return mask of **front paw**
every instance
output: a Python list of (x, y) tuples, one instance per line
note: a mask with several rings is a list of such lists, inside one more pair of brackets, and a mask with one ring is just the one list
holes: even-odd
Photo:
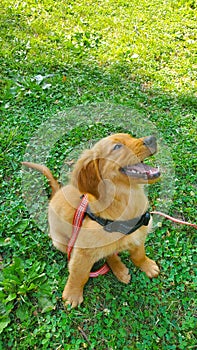
[(123, 283), (128, 284), (130, 281), (131, 277), (129, 273), (129, 269), (127, 268), (125, 268), (127, 267), (123, 265), (121, 268), (115, 270), (115, 272), (113, 269), (113, 272), (119, 281)]
[(71, 308), (74, 308), (80, 305), (83, 301), (83, 291), (79, 290), (81, 289), (71, 288), (66, 285), (63, 292), (62, 297), (63, 301), (65, 302), (65, 306), (71, 306)]
[(155, 262), (155, 261), (152, 260), (148, 258), (146, 258), (146, 260), (141, 264), (140, 268), (143, 272), (147, 273), (146, 274), (149, 278), (153, 278), (158, 276), (160, 272), (159, 268)]

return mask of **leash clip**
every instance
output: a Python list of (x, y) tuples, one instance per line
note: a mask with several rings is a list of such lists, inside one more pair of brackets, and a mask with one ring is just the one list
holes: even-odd
[(146, 226), (148, 226), (151, 216), (149, 212), (146, 212), (144, 215), (143, 225)]

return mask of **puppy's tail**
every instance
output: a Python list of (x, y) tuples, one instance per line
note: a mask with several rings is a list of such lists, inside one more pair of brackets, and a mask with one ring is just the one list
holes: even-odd
[(23, 165), (33, 169), (35, 169), (39, 171), (45, 176), (46, 176), (49, 181), (50, 187), (51, 185), (52, 192), (52, 196), (59, 190), (60, 186), (58, 182), (53, 176), (51, 172), (47, 167), (43, 165), (30, 162), (22, 162)]

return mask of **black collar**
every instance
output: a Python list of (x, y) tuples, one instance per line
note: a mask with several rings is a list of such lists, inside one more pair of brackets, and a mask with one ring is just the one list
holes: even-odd
[(101, 218), (102, 217), (97, 216), (93, 213), (91, 211), (89, 206), (87, 206), (86, 213), (90, 218), (100, 224), (104, 229), (105, 230), (109, 232), (119, 232), (124, 234), (127, 235), (134, 232), (142, 226), (147, 226), (151, 217), (149, 212), (148, 211), (144, 213), (141, 217), (136, 217), (136, 218), (124, 221), (119, 220), (115, 221), (110, 220)]

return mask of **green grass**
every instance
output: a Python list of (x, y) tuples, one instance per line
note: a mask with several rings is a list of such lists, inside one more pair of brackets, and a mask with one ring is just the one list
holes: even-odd
[[(85, 288), (84, 304), (78, 310), (65, 310), (61, 301), (61, 294), (68, 276), (66, 257), (54, 249), (46, 233), (42, 232), (31, 217), (23, 199), (22, 174), (20, 165), (33, 134), (45, 123), (59, 113), (68, 113), (80, 105), (89, 108), (89, 103), (105, 103), (132, 109), (136, 114), (134, 129), (140, 120), (147, 118), (155, 127), (170, 151), (174, 164), (175, 175), (172, 181), (174, 190), (171, 203), (168, 207), (168, 213), (192, 222), (196, 222), (196, 146), (197, 142), (196, 111), (197, 104), (196, 95), (196, 54), (197, 4), (195, 0), (160, 1), (156, 0), (140, 1), (56, 1), (14, 1), (2, 0), (1, 5), (1, 79), (1, 149), (0, 153), (1, 203), (1, 256), (2, 260), (0, 297), (1, 301), (1, 332), (0, 348), (5, 349), (148, 349), (196, 349), (195, 316), (195, 276), (196, 230), (183, 226), (178, 226), (166, 221), (147, 239), (147, 253), (161, 265), (161, 275), (151, 282), (130, 262), (126, 253), (121, 255), (131, 272), (131, 283), (126, 286), (118, 282), (112, 274), (90, 280)], [(77, 113), (73, 113), (74, 131), (62, 136), (51, 148), (47, 162), (54, 174), (60, 175), (65, 158), (71, 153), (74, 157), (75, 148), (80, 149), (111, 132), (116, 132), (119, 121), (112, 116), (111, 123), (81, 125)], [(149, 190), (151, 206), (158, 205), (160, 184)]]

